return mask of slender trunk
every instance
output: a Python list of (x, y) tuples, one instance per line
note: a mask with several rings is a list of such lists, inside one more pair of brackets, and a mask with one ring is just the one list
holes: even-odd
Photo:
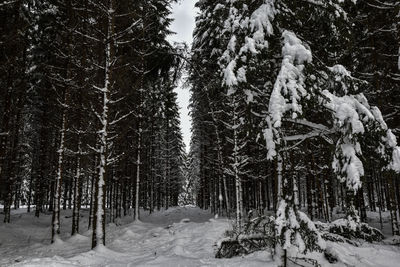
[[(110, 63), (106, 63), (106, 78), (105, 84), (106, 86), (103, 95), (103, 109), (102, 122), (103, 126), (100, 137), (100, 151), (99, 155), (100, 159), (99, 168), (99, 172), (95, 186), (96, 190), (95, 203), (95, 211), (93, 225), (92, 249), (101, 244), (105, 245), (105, 234), (104, 230), (105, 226), (105, 202), (106, 198), (104, 194), (106, 193), (105, 186), (106, 173), (107, 161), (107, 144), (108, 134), (107, 136), (108, 126), (108, 93), (109, 83), (108, 79), (109, 75), (109, 71), (107, 69)], [(109, 55), (107, 55), (107, 62), (110, 60)], [(109, 52), (109, 44), (107, 50)]]
[(220, 176), (218, 179), (218, 214), (219, 216), (222, 215), (223, 203), (222, 188), (222, 184)]
[[(108, 177), (109, 179), (109, 183), (107, 187), (108, 195), (107, 199), (108, 199), (107, 205), (106, 208), (108, 208), (110, 210), (109, 215), (109, 222), (114, 222), (114, 201), (114, 194), (113, 189), (115, 188), (115, 184), (112, 179), (112, 177)], [(106, 194), (107, 196), (107, 193)]]
[(396, 201), (394, 183), (394, 177), (390, 172), (387, 176), (388, 184), (388, 190), (389, 208), (391, 217), (392, 231), (393, 235), (399, 235), (399, 228), (397, 215), (397, 211), (396, 206), (397, 208)]
[[(299, 208), (300, 201), (299, 200), (299, 192), (297, 182), (294, 180), (293, 183), (293, 189), (294, 203), (293, 201), (294, 205), (294, 210), (298, 210)], [(295, 179), (296, 178), (292, 178), (294, 179)]]
[(106, 218), (105, 209), (106, 199), (105, 195), (106, 191), (106, 170), (108, 163), (108, 128), (109, 124), (108, 120), (109, 114), (109, 101), (110, 103), (109, 95), (112, 89), (112, 67), (114, 59), (113, 43), (114, 27), (114, 0), (109, 0), (108, 18), (106, 48), (106, 53), (104, 68), (105, 75), (104, 80), (104, 87), (102, 88), (103, 96), (103, 111), (101, 117), (102, 128), (100, 132), (100, 149), (99, 154), (100, 160), (98, 180), (96, 184), (95, 213), (93, 224), (92, 249), (100, 245), (105, 245), (105, 226)]
[(76, 174), (75, 178), (74, 195), (73, 215), (72, 226), (72, 235), (79, 233), (79, 217), (80, 215), (81, 197), (82, 186), (81, 181), (81, 139), (79, 135), (78, 138), (78, 153), (76, 167)]
[(134, 218), (137, 222), (139, 219), (139, 198), (140, 180), (140, 174), (141, 154), (140, 156), (141, 150), (141, 132), (142, 130), (139, 122), (138, 139), (137, 158), (137, 167), (136, 180), (136, 184), (135, 207), (135, 213)]
[[(282, 175), (283, 169), (283, 161), (282, 156), (280, 151), (277, 151), (277, 170), (276, 174), (277, 178), (277, 202), (276, 207), (277, 205), (277, 211), (280, 207), (282, 201), (282, 204), (284, 200), (283, 197), (283, 179)], [(283, 247), (280, 241), (276, 242), (275, 251), (276, 255), (278, 255), (279, 259), (283, 265), (283, 266), (287, 267), (287, 250), (283, 248)]]
[[(65, 179), (64, 184), (63, 200), (63, 205), (62, 209), (65, 210), (67, 209), (67, 205), (68, 191), (68, 183)], [(53, 203), (53, 201), (50, 202)]]
[(74, 188), (73, 184), (73, 182), (74, 184), (73, 179), (70, 179), (68, 182), (69, 186), (68, 191), (68, 209), (71, 210), (72, 208), (72, 200), (73, 188)]
[[(52, 220), (52, 237), (51, 242), (53, 243), (59, 238), (60, 230), (60, 213), (61, 191), (61, 186), (63, 175), (63, 161), (65, 146), (65, 142), (66, 120), (66, 112), (65, 107), (62, 116), (62, 125), (60, 135), (60, 143), (58, 153), (58, 164), (57, 175), (54, 186), (54, 202)], [(63, 98), (66, 100), (66, 97)], [(67, 92), (63, 93), (66, 94)]]
[(282, 198), (282, 178), (283, 164), (282, 157), (280, 153), (277, 153), (277, 197), (278, 201), (277, 205), (279, 205), (279, 203)]
[(29, 213), (31, 208), (32, 194), (33, 180), (33, 176), (32, 173), (30, 177), (29, 188), (28, 196), (27, 207), (27, 212)]
[(380, 225), (381, 230), (383, 230), (383, 226), (382, 211), (383, 208), (382, 199), (380, 187), (379, 180), (381, 179), (378, 179), (377, 174), (374, 168), (373, 175), (374, 179), (376, 183), (377, 189), (377, 194), (378, 202), (379, 208), (378, 206), (379, 211)]
[[(238, 139), (236, 127), (235, 127), (233, 131), (234, 131), (234, 166), (233, 165), (235, 181), (236, 199), (236, 224), (239, 230), (241, 230), (242, 226), (242, 219), (243, 215), (242, 210), (243, 212), (242, 199), (241, 195), (242, 193), (242, 187), (240, 178), (239, 174), (238, 163), (239, 165), (238, 158), (239, 149), (238, 146)], [(237, 116), (235, 110), (234, 112), (234, 124), (238, 123), (237, 122)]]
[[(96, 154), (94, 161), (94, 166), (95, 164), (94, 171), (92, 174), (90, 184), (91, 184), (90, 199), (90, 205), (89, 216), (88, 229), (91, 229), (93, 221), (94, 221), (94, 213), (95, 209), (94, 204), (95, 206), (95, 199), (94, 201), (95, 195), (95, 182), (98, 180), (95, 178), (97, 175), (96, 171), (97, 167), (97, 156)], [(88, 182), (89, 184), (89, 181)]]
[[(325, 182), (323, 182), (324, 198), (325, 209), (326, 217), (326, 221), (330, 222), (331, 218), (330, 220), (329, 203), (329, 192), (327, 187), (328, 187), (327, 181)], [(324, 176), (327, 177), (329, 177), (329, 170), (328, 168)]]

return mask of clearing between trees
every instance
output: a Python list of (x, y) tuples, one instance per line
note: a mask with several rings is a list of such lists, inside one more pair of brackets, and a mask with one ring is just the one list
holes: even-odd
[[(102, 246), (94, 250), (90, 250), (91, 231), (86, 231), (81, 235), (77, 234), (71, 237), (66, 233), (61, 236), (62, 240), (50, 245), (50, 236), (51, 228), (49, 224), (51, 217), (50, 213), (44, 215), (39, 218), (34, 217), (34, 213), (25, 213), (25, 208), (13, 211), (12, 219), (16, 223), (0, 226), (1, 237), (0, 242), (0, 266), (134, 266), (267, 266), (277, 266), (268, 250), (256, 252), (246, 256), (223, 259), (215, 258), (218, 243), (223, 237), (226, 230), (232, 228), (232, 223), (226, 218), (215, 219), (210, 212), (191, 206), (175, 207), (150, 214), (143, 212), (141, 221), (134, 222), (131, 216), (125, 217), (115, 223), (109, 223), (107, 227), (107, 248)], [(318, 253), (312, 253), (305, 255), (311, 259), (317, 259), (321, 266), (395, 266), (400, 260), (400, 247), (391, 244), (395, 244), (397, 239), (392, 237), (380, 243), (360, 243), (358, 247), (348, 244), (327, 242), (327, 246), (330, 251), (338, 255), (338, 262), (331, 264)], [(71, 210), (61, 210), (61, 226), (65, 229), (70, 229), (71, 219)], [(88, 211), (84, 209), (81, 216), (82, 229), (88, 226)], [(374, 213), (369, 213), (369, 219), (372, 224), (378, 225), (378, 216)], [(389, 213), (384, 213), (384, 221), (389, 235)], [(304, 266), (313, 266), (306, 263), (300, 262)], [(400, 243), (398, 236), (397, 243)]]

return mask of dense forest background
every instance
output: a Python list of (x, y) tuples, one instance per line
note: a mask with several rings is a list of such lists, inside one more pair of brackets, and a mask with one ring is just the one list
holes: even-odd
[[(60, 209), (73, 209), (71, 234), (79, 232), (79, 210), (84, 206), (90, 208), (90, 227), (93, 231), (92, 247), (105, 243), (105, 224), (133, 210), (135, 219), (139, 219), (139, 207), (149, 212), (182, 204), (194, 204), (215, 214), (234, 218), (239, 231), (251, 213), (261, 215), (270, 212), (276, 216), (276, 243), (285, 249), (292, 245), (302, 247), (296, 233), (301, 235), (308, 250), (313, 248), (318, 236), (308, 222), (316, 220), (331, 222), (335, 213), (343, 213), (349, 227), (367, 222), (367, 211), (390, 211), (392, 234), (399, 234), (400, 188), (400, 152), (396, 140), (400, 135), (400, 3), (395, 0), (300, 0), (199, 0), (193, 44), (190, 50), (183, 44), (171, 44), (166, 39), (170, 32), (170, 6), (175, 0), (96, 1), (56, 0), (11, 0), (0, 3), (0, 198), (4, 206), (4, 223), (10, 223), (10, 210), (26, 204), (39, 217), (42, 212), (52, 212), (52, 241), (56, 240), (60, 232)], [(186, 156), (179, 126), (179, 113), (175, 88), (184, 75), (191, 92), (192, 137), (190, 151)]]
[[(74, 209), (72, 233), (79, 232), (79, 210), (81, 206), (89, 206), (97, 228), (105, 223), (104, 208), (110, 209), (107, 221), (111, 221), (128, 213), (129, 208), (141, 205), (151, 212), (157, 208), (178, 205), (178, 196), (183, 179), (181, 167), (184, 160), (183, 144), (179, 126), (179, 116), (174, 89), (178, 81), (182, 64), (176, 55), (181, 53), (182, 46), (173, 46), (165, 40), (169, 32), (170, 1), (70, 1), (7, 1), (0, 4), (1, 61), (0, 80), (0, 121), (0, 199), (4, 202), (5, 222), (10, 223), (10, 209), (12, 205), (16, 208), (21, 204), (35, 207), (35, 217), (46, 211), (53, 211), (53, 239), (60, 230), (58, 220), (60, 207)], [(93, 247), (100, 240), (105, 236), (93, 238)]]

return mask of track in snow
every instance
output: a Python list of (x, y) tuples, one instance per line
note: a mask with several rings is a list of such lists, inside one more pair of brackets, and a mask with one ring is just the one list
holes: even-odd
[[(50, 226), (51, 214), (45, 215), (38, 219), (31, 214), (19, 214), (13, 216), (13, 223), (8, 225), (0, 225), (0, 266), (123, 266), (219, 266), (244, 266), (243, 258), (222, 260), (214, 258), (216, 242), (222, 237), (225, 231), (231, 227), (231, 223), (225, 219), (214, 220), (210, 212), (194, 207), (175, 207), (167, 210), (154, 213), (150, 215), (142, 213), (142, 222), (129, 222), (132, 217), (124, 218), (120, 227), (113, 223), (107, 225), (106, 247), (101, 247), (94, 251), (90, 250), (90, 238), (91, 232), (87, 231), (81, 235), (69, 237), (70, 225), (69, 211), (62, 211), (62, 238), (65, 241), (50, 245)], [(264, 266), (272, 260), (268, 253), (262, 253), (263, 257), (257, 257), (252, 260), (246, 259), (246, 266)], [(81, 229), (87, 229), (87, 212), (83, 212)]]
[[(270, 253), (265, 251), (231, 259), (215, 259), (215, 245), (227, 229), (231, 228), (231, 223), (226, 219), (214, 219), (210, 213), (195, 207), (176, 207), (149, 215), (142, 212), (142, 222), (132, 222), (132, 217), (124, 217), (117, 225), (113, 223), (107, 225), (107, 247), (100, 247), (94, 251), (90, 250), (91, 240), (91, 232), (87, 231), (80, 235), (69, 237), (71, 225), (70, 211), (62, 211), (62, 242), (50, 245), (51, 221), (51, 214), (43, 215), (39, 218), (35, 218), (32, 213), (28, 214), (19, 212), (13, 215), (11, 224), (0, 224), (0, 266), (30, 266), (34, 267), (51, 266), (151, 266), (174, 267), (186, 266), (190, 267), (203, 266), (261, 266), (266, 267), (275, 266)], [(336, 264), (332, 265), (322, 258), (321, 254), (314, 253), (308, 256), (319, 260), (322, 266), (360, 266), (367, 267), (380, 266), (395, 267), (400, 260), (400, 247), (378, 244), (364, 244), (360, 247), (356, 247), (346, 244), (339, 244), (328, 242), (328, 246), (339, 254), (340, 261)], [(83, 211), (81, 229), (87, 229), (87, 211)]]

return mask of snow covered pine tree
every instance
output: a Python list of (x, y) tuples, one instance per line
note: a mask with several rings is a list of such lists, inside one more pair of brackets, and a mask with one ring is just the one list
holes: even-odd
[[(277, 73), (263, 80), (273, 84), (269, 99), (264, 135), (268, 151), (268, 160), (276, 159), (277, 188), (278, 204), (276, 219), (276, 233), (277, 239), (275, 251), (283, 260), (280, 264), (286, 265), (287, 251), (294, 249), (301, 253), (316, 249), (324, 249), (324, 242), (314, 224), (305, 214), (298, 209), (299, 201), (298, 191), (295, 179), (284, 172), (290, 161), (288, 154), (307, 140), (321, 138), (329, 144), (335, 144), (332, 166), (341, 182), (345, 183), (348, 191), (347, 208), (348, 227), (355, 228), (360, 221), (353, 206), (353, 199), (357, 190), (361, 185), (361, 178), (364, 174), (363, 166), (360, 158), (362, 140), (375, 136), (373, 146), (380, 151), (381, 165), (398, 172), (398, 159), (399, 149), (396, 144), (394, 136), (384, 122), (378, 108), (370, 107), (366, 99), (360, 91), (362, 86), (342, 65), (327, 67), (321, 61), (313, 62), (312, 51), (293, 31), (301, 33), (304, 28), (295, 29), (297, 23), (290, 23), (289, 14), (301, 14), (302, 8), (286, 1), (267, 0), (254, 2), (250, 5), (245, 1), (228, 1), (225, 8), (229, 9), (221, 35), (223, 40), (228, 40), (225, 52), (221, 53), (220, 60), (222, 83), (227, 89), (226, 93), (230, 100), (232, 111), (231, 116), (232, 122), (230, 127), (233, 132), (233, 174), (236, 185), (236, 223), (240, 228), (243, 215), (241, 182), (245, 173), (237, 168), (247, 165), (250, 155), (239, 156), (239, 150), (244, 148), (247, 142), (243, 140), (239, 143), (238, 132), (246, 119), (238, 110), (240, 100), (249, 105), (249, 98), (257, 93), (252, 92), (251, 80), (247, 78), (258, 55), (265, 51), (269, 52), (269, 58), (277, 54), (276, 40), (282, 38), (282, 62), (276, 65)], [(344, 10), (335, 2), (323, 3), (318, 1), (312, 4), (312, 8), (318, 6), (328, 9), (323, 14), (329, 13), (328, 19), (335, 19), (342, 23), (346, 20)], [(313, 122), (314, 112), (323, 116), (325, 124)]]

